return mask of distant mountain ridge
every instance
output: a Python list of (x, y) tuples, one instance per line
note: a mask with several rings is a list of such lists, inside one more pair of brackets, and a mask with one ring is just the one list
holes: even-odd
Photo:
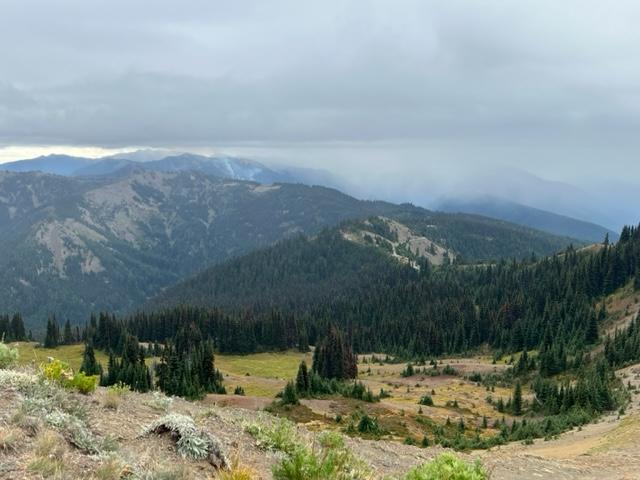
[(457, 199), (451, 198), (442, 200), (435, 204), (435, 208), (445, 212), (455, 213), (455, 212), (476, 214), (528, 226), (535, 229), (562, 236), (567, 236), (591, 242), (601, 242), (608, 235), (611, 240), (618, 240), (618, 233), (596, 224), (513, 202), (492, 196), (481, 196), (468, 199)]
[(121, 169), (133, 166), (146, 170), (167, 172), (176, 171), (196, 171), (215, 176), (268, 183), (283, 182), (293, 183), (297, 180), (289, 173), (276, 171), (258, 162), (248, 159), (225, 155), (206, 156), (189, 153), (169, 154), (165, 152), (159, 155), (155, 155), (150, 151), (131, 152), (130, 158), (125, 154), (95, 159), (62, 155), (49, 155), (35, 158), (0, 164), (0, 170), (19, 172), (39, 171), (64, 176), (88, 176), (113, 174)]
[[(221, 154), (209, 156), (156, 149), (145, 149), (96, 159), (56, 155), (50, 155), (32, 159), (0, 164), (0, 170), (19, 172), (36, 171), (74, 177), (111, 175), (123, 169), (133, 169), (166, 172), (194, 171), (225, 178), (253, 181), (265, 184), (276, 183), (299, 183), (336, 188), (347, 193), (357, 190), (354, 186), (326, 171), (286, 166), (274, 168), (250, 159)], [(417, 202), (428, 208), (450, 212), (473, 213), (503, 220), (562, 236), (566, 236), (589, 242), (599, 242), (608, 233), (611, 239), (617, 239), (617, 233), (593, 223), (532, 206), (544, 201), (542, 192), (549, 190), (552, 198), (559, 201), (563, 191), (568, 190), (573, 195), (586, 195), (584, 192), (557, 182), (548, 182), (523, 172), (506, 170), (504, 174), (509, 176), (508, 186), (501, 185), (496, 196), (470, 193), (470, 185), (461, 184), (459, 188), (460, 194), (437, 202)], [(490, 187), (498, 174), (494, 172), (487, 181)], [(527, 198), (538, 203), (526, 203)]]

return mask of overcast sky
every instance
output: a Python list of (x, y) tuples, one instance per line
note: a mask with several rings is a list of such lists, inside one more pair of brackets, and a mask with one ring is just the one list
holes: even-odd
[(638, 184), (640, 132), (640, 2), (620, 0), (440, 1), (417, 0), (229, 1), (125, 1), (3, 0), (0, 12), (0, 161), (53, 150), (96, 155), (107, 149), (140, 146), (193, 148), (245, 152), (321, 168), (346, 168), (354, 174), (364, 166), (384, 178), (416, 180), (416, 172), (438, 179), (491, 164), (523, 168), (546, 178), (587, 183), (604, 178)]

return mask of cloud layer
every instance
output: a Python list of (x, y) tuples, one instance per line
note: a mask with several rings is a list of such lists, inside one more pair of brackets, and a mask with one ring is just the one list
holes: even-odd
[(547, 1), (509, 2), (430, 1), (222, 2), (202, 1), (110, 2), (60, 1), (5, 1), (0, 19), (0, 142), (7, 144), (51, 143), (108, 146), (194, 144), (258, 141), (263, 142), (407, 140), (478, 142), (612, 143), (636, 145), (640, 108), (640, 64), (638, 57), (640, 6), (637, 2)]

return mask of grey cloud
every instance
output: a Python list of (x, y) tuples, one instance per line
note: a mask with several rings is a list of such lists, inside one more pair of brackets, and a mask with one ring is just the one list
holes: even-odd
[(425, 139), (546, 138), (609, 136), (632, 143), (636, 138), (624, 137), (638, 127), (640, 70), (635, 51), (640, 35), (631, 20), (639, 14), (636, 2), (619, 2), (606, 8), (595, 2), (418, 2), (289, 2), (154, 2), (152, 9), (145, 2), (9, 1), (0, 20), (0, 54), (4, 61), (1, 121), (3, 143), (28, 143), (46, 141), (124, 145), (129, 142), (159, 144), (220, 141)]

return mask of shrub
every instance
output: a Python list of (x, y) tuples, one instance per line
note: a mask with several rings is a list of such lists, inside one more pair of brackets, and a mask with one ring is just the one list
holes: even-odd
[(245, 424), (244, 428), (246, 432), (253, 436), (256, 440), (257, 446), (265, 450), (277, 451), (281, 451), (287, 454), (292, 454), (299, 446), (299, 442), (295, 425), (291, 422), (285, 419), (275, 418), (269, 421), (264, 416), (262, 421)]
[(19, 357), (17, 349), (10, 347), (3, 342), (0, 341), (0, 369), (5, 369), (15, 365)]
[(12, 370), (6, 370), (0, 369), (0, 387), (7, 389), (9, 388), (19, 390), (24, 392), (37, 383), (37, 376)]
[(72, 380), (74, 375), (72, 369), (68, 364), (57, 359), (55, 359), (49, 362), (41, 364), (41, 371), (44, 378), (50, 381), (55, 382), (63, 386)]
[(432, 397), (429, 395), (423, 395), (420, 400), (419, 403), (421, 405), (429, 406), (433, 406), (434, 404)]
[(297, 405), (300, 403), (298, 397), (294, 383), (292, 381), (288, 381), (282, 393), (281, 400), (281, 405)]
[(234, 395), (244, 396), (245, 394), (245, 390), (240, 386), (236, 386), (234, 391)]
[(74, 390), (84, 394), (92, 393), (96, 389), (99, 376), (87, 375), (82, 372), (74, 373), (73, 369), (68, 364), (57, 359), (41, 365), (42, 376), (46, 379), (62, 386), (67, 389)]
[(229, 467), (229, 463), (217, 438), (216, 438), (204, 431), (197, 428), (192, 418), (185, 415), (177, 414), (169, 414), (153, 422), (144, 429), (142, 435), (147, 435), (152, 433), (159, 434), (168, 432), (176, 441), (177, 450), (180, 455), (185, 458), (200, 459), (207, 459), (215, 468), (225, 469)]
[(155, 390), (152, 394), (152, 399), (146, 403), (147, 405), (155, 410), (161, 411), (168, 412), (171, 407), (173, 403), (173, 399)]
[(449, 453), (445, 453), (440, 455), (430, 462), (414, 468), (407, 473), (402, 480), (485, 480), (489, 477), (479, 462), (468, 463)]
[(74, 375), (73, 379), (69, 382), (68, 387), (74, 389), (83, 394), (88, 394), (94, 392), (98, 384), (99, 376), (95, 375), (87, 375), (83, 372), (79, 372)]
[(324, 432), (317, 437), (317, 444), (314, 448), (302, 447), (297, 449), (288, 457), (284, 459), (273, 468), (274, 480), (305, 480), (309, 479), (354, 480), (367, 479), (371, 477), (371, 470), (363, 461), (358, 458), (346, 447), (342, 436), (334, 432)]

